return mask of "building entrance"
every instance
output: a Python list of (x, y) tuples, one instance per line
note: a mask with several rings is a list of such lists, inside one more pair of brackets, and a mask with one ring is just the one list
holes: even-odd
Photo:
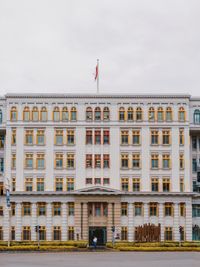
[(96, 237), (97, 237), (97, 246), (104, 246), (106, 244), (107, 240), (107, 231), (106, 227), (89, 227), (89, 245), (92, 245), (93, 243), (93, 238)]

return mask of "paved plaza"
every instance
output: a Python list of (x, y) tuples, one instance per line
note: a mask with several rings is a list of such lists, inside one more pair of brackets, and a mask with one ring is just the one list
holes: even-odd
[(87, 253), (83, 252), (77, 253), (72, 253), (4, 253), (0, 254), (0, 267), (38, 267), (42, 266), (55, 267), (107, 267), (141, 267), (156, 267), (160, 266), (165, 267), (195, 267), (200, 266), (200, 253), (195, 253), (181, 252), (177, 253), (169, 252), (171, 253), (163, 252), (162, 253), (156, 252), (152, 253), (148, 252), (128, 252), (124, 253), (110, 252), (89, 252)]

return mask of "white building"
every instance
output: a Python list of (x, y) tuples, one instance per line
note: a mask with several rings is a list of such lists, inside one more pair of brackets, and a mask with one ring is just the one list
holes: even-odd
[(11, 190), (11, 211), (7, 210), (5, 194), (0, 196), (0, 240), (36, 240), (35, 226), (40, 225), (40, 240), (89, 240), (96, 234), (100, 244), (112, 240), (113, 228), (115, 237), (122, 240), (158, 240), (154, 237), (148, 237), (140, 233), (139, 226), (146, 224), (158, 226), (155, 230), (155, 234), (159, 240), (185, 240), (200, 239), (200, 170), (200, 100), (187, 95), (85, 95), (32, 94), (28, 95), (10, 94), (0, 98), (0, 191), (5, 193), (5, 187), (9, 182)]

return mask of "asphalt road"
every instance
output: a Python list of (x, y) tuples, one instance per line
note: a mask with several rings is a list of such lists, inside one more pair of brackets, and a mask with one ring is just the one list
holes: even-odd
[(147, 267), (145, 266), (152, 267), (200, 267), (200, 253), (196, 252), (180, 252), (176, 253), (172, 252), (153, 252), (155, 253), (149, 252), (125, 252), (127, 253), (119, 252), (80, 252), (78, 253), (75, 252), (71, 253), (0, 253), (0, 267), (38, 267), (42, 266), (55, 267), (118, 267)]

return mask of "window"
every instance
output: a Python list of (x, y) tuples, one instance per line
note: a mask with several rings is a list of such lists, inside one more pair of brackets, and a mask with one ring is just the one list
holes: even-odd
[(46, 203), (44, 202), (38, 202), (37, 205), (37, 215), (40, 216), (46, 216)]
[(136, 109), (136, 121), (142, 121), (142, 108), (138, 107)]
[(198, 109), (197, 108), (194, 112), (194, 124), (200, 124), (200, 110)]
[(12, 169), (16, 169), (16, 155), (14, 152), (12, 155), (11, 163), (11, 167)]
[(95, 130), (95, 144), (101, 144), (101, 131), (99, 130)]
[(44, 241), (46, 240), (46, 227), (44, 226), (39, 226), (39, 240)]
[(3, 228), (4, 227), (0, 226), (0, 240), (3, 241)]
[(1, 108), (0, 110), (0, 124), (2, 124), (3, 120), (3, 114)]
[(127, 154), (121, 154), (121, 168), (127, 169), (129, 166), (129, 155)]
[(166, 121), (169, 121), (167, 122), (172, 121), (172, 108), (171, 107), (167, 107), (166, 110)]
[(121, 240), (127, 241), (128, 239), (128, 231), (127, 227), (123, 226), (122, 228), (121, 226)]
[(74, 202), (69, 202), (68, 205), (68, 215), (70, 216), (74, 216), (75, 212), (75, 207)]
[(149, 118), (149, 121), (155, 121), (155, 110), (152, 106), (151, 108), (150, 106), (148, 114)]
[(60, 121), (60, 111), (59, 107), (55, 107), (53, 111), (53, 121)]
[(127, 178), (121, 178), (121, 190), (127, 192), (129, 191), (129, 179)]
[(94, 181), (95, 185), (101, 185), (101, 178), (95, 178)]
[(87, 107), (86, 112), (86, 121), (92, 121), (93, 119), (93, 112), (91, 107)]
[(33, 145), (33, 130), (26, 130), (25, 133), (25, 145)]
[(163, 181), (163, 192), (170, 192), (170, 179), (168, 178), (164, 178)]
[(5, 139), (4, 135), (0, 135), (0, 149), (3, 148), (4, 148), (4, 139)]
[(55, 156), (55, 168), (58, 169), (62, 169), (63, 167), (63, 154), (61, 153), (56, 153)]
[(32, 114), (32, 121), (39, 121), (39, 112), (37, 107), (33, 107)]
[(169, 145), (170, 143), (170, 130), (163, 130), (162, 133), (162, 141), (163, 145)]
[(198, 137), (194, 136), (192, 138), (192, 149), (195, 150), (197, 149), (197, 138)]
[(151, 191), (154, 192), (158, 192), (159, 190), (159, 179), (157, 178), (152, 178), (151, 181)]
[(110, 183), (110, 179), (108, 178), (103, 178), (103, 185), (106, 186), (104, 185), (109, 185)]
[(119, 121), (125, 121), (125, 109), (122, 107), (120, 107), (119, 112)]
[(92, 178), (86, 178), (86, 185), (91, 185), (92, 183)]
[(158, 216), (158, 203), (149, 203), (149, 216)]
[(31, 153), (26, 153), (25, 156), (25, 168), (30, 169), (34, 168), (33, 167), (33, 154)]
[(101, 203), (95, 203), (94, 207), (95, 205), (95, 216), (99, 217), (100, 215), (101, 217)]
[(22, 231), (22, 240), (25, 241), (30, 241), (31, 239), (31, 230), (30, 226), (23, 226)]
[(75, 143), (75, 135), (74, 130), (67, 130), (67, 145), (74, 145)]
[(140, 154), (132, 154), (132, 167), (133, 169), (137, 169), (140, 168)]
[(23, 120), (27, 122), (28, 121), (30, 121), (30, 112), (29, 107), (25, 107), (23, 111)]
[(106, 145), (104, 144), (109, 144), (110, 143), (110, 139), (109, 130), (103, 130), (103, 144)]
[(29, 190), (29, 192), (33, 191), (33, 179), (31, 178), (25, 178), (25, 191), (28, 192)]
[(72, 107), (71, 110), (71, 121), (76, 121), (77, 119), (77, 111), (75, 107)]
[(37, 145), (44, 145), (45, 143), (45, 141), (44, 130), (37, 130), (37, 135), (36, 139)]
[(11, 205), (11, 216), (15, 216), (15, 209), (16, 207), (15, 202), (12, 202)]
[(11, 228), (11, 240), (14, 241), (15, 241), (15, 227), (13, 225)]
[(92, 144), (93, 142), (92, 130), (86, 130), (86, 144)]
[(180, 129), (179, 132), (179, 143), (180, 145), (184, 145), (184, 129)]
[(61, 239), (61, 227), (59, 226), (54, 226), (53, 229), (53, 240), (56, 241), (60, 241)]
[(4, 195), (3, 194), (4, 188), (3, 182), (0, 182), (0, 196)]
[(170, 155), (168, 154), (163, 154), (162, 157), (162, 161), (163, 165), (162, 163), (163, 167), (162, 165), (163, 169), (170, 169), (171, 165), (170, 167)]
[(110, 112), (108, 107), (104, 107), (103, 112), (103, 119), (104, 121), (108, 121), (110, 118)]
[(13, 123), (13, 121), (17, 121), (17, 108), (16, 107), (12, 107), (10, 113), (10, 119)]
[(138, 130), (133, 130), (132, 135), (132, 144), (135, 145), (139, 145), (140, 143), (140, 131)]
[(39, 169), (44, 169), (45, 167), (45, 155), (42, 153), (37, 153), (36, 164), (36, 168)]
[(47, 111), (46, 107), (42, 107), (40, 113), (40, 119), (42, 122), (46, 122), (47, 120)]
[(121, 145), (128, 145), (129, 143), (129, 131), (123, 131), (125, 130), (121, 131)]
[(53, 203), (53, 216), (61, 216), (61, 203), (60, 202), (57, 202)]
[(159, 143), (159, 131), (157, 130), (152, 130), (151, 133), (151, 145), (158, 145)]
[(179, 163), (180, 165), (179, 164), (180, 169), (184, 169), (184, 155), (182, 154), (180, 154), (179, 159)]
[(15, 192), (16, 190), (16, 178), (12, 178), (12, 191)]
[(122, 202), (121, 205), (121, 216), (127, 216), (128, 214), (128, 203), (126, 202)]
[(133, 121), (133, 108), (131, 107), (129, 107), (127, 113), (127, 120), (129, 121)]
[(162, 122), (164, 119), (164, 115), (163, 108), (161, 107), (159, 107), (157, 111), (157, 118), (158, 122)]
[(86, 168), (92, 168), (93, 167), (92, 160), (92, 154), (87, 154), (86, 157)]
[(39, 192), (44, 191), (44, 178), (37, 178), (37, 191)]
[(139, 192), (140, 190), (140, 178), (133, 178), (133, 192)]
[(200, 204), (193, 204), (192, 207), (192, 217), (200, 217)]
[(0, 206), (0, 216), (3, 216), (3, 206)]
[(180, 192), (184, 192), (184, 178), (181, 177), (180, 180)]
[(67, 121), (69, 120), (69, 115), (67, 107), (63, 107), (62, 110), (62, 121), (66, 122)]
[(192, 172), (197, 172), (197, 160), (198, 159), (194, 158), (192, 160)]
[(180, 216), (185, 217), (186, 213), (185, 203), (180, 203), (179, 207), (180, 209)]
[(55, 132), (55, 145), (63, 145), (63, 130), (61, 130), (59, 129), (58, 131), (58, 128)]
[(16, 145), (16, 129), (12, 128), (11, 132), (12, 130), (11, 135), (11, 145)]
[(95, 110), (95, 118), (94, 116), (95, 121), (100, 121), (101, 119), (101, 111), (100, 107), (96, 107)]
[(55, 191), (59, 192), (58, 191), (60, 192), (63, 191), (63, 178), (56, 178), (55, 181)]
[(164, 210), (165, 217), (166, 216), (173, 216), (173, 203), (165, 203)]
[(68, 227), (68, 240), (74, 240), (74, 228), (75, 227), (72, 226)]
[(165, 235), (165, 241), (173, 241), (173, 236), (172, 227), (165, 227), (165, 233), (164, 231)]
[(178, 119), (180, 122), (184, 122), (185, 120), (185, 109), (182, 107), (180, 107), (178, 113)]
[(66, 183), (66, 187), (67, 187), (66, 189), (69, 193), (69, 191), (73, 191), (74, 189), (74, 178), (67, 178)]
[(31, 203), (29, 202), (26, 202), (22, 203), (22, 216), (31, 216)]
[(4, 158), (0, 158), (0, 173), (4, 172)]
[(103, 168), (110, 168), (110, 158), (109, 154), (104, 154), (103, 157)]
[(101, 155), (100, 154), (96, 154), (95, 157), (95, 168), (101, 168)]
[(143, 204), (138, 202), (134, 203), (134, 212), (135, 216), (142, 216), (143, 214)]
[(73, 154), (67, 153), (67, 169), (74, 169), (75, 167), (75, 155)]
[(158, 169), (159, 167), (159, 155), (157, 154), (152, 154), (151, 157), (151, 168), (154, 169)]

